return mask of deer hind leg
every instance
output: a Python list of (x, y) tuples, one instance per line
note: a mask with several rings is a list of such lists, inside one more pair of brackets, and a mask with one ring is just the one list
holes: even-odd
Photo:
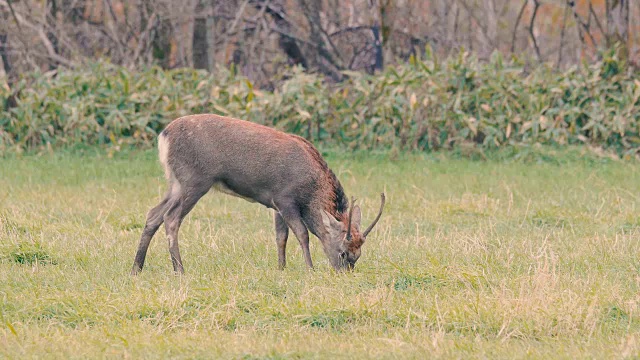
[(313, 266), (309, 248), (309, 237), (308, 230), (302, 220), (300, 212), (296, 206), (279, 207), (280, 214), (286, 223), (293, 232), (301, 245), (305, 262), (308, 268), (313, 269)]
[(182, 188), (179, 197), (173, 200), (168, 210), (164, 215), (165, 228), (168, 239), (169, 247), (169, 251), (173, 265), (174, 271), (180, 274), (184, 273), (183, 263), (181, 259), (178, 242), (178, 234), (180, 226), (183, 220), (199, 200), (208, 191), (209, 186), (192, 186)]
[(167, 212), (172, 195), (171, 191), (167, 193), (162, 201), (148, 212), (144, 229), (142, 233), (132, 269), (131, 274), (134, 275), (138, 274), (143, 268), (148, 248), (151, 240), (163, 222), (163, 215)]
[(278, 268), (281, 270), (285, 268), (286, 264), (286, 247), (289, 231), (289, 229), (285, 221), (281, 215), (276, 211), (274, 211), (274, 218), (276, 234), (276, 242), (278, 250)]

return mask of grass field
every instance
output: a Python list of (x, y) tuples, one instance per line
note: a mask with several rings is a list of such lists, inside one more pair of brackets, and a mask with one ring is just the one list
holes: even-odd
[(180, 244), (186, 272), (184, 277), (173, 276), (163, 229), (154, 237), (143, 273), (133, 278), (129, 274), (146, 213), (160, 198), (166, 186), (154, 151), (115, 156), (71, 154), (0, 158), (0, 358), (38, 357), (51, 358), (123, 357), (222, 358), (620, 358), (640, 356), (640, 164), (580, 157), (571, 152), (523, 160), (467, 160), (449, 155), (405, 155), (392, 159), (385, 155), (329, 155), (328, 160), (350, 196), (357, 196), (363, 207), (363, 223), (368, 225), (378, 208), (380, 191), (385, 190), (388, 199), (385, 213), (363, 248), (363, 255), (352, 274), (333, 274), (316, 238), (310, 244), (317, 271), (307, 272), (295, 236), (289, 238), (287, 270), (278, 271), (271, 212), (263, 207), (216, 193), (205, 196), (182, 226)]

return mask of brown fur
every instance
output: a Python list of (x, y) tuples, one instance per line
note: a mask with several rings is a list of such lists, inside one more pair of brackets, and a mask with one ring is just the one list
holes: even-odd
[(301, 137), (294, 135), (289, 135), (297, 141), (304, 143), (311, 157), (322, 170), (325, 175), (322, 187), (329, 190), (325, 199), (324, 209), (331, 214), (343, 221), (346, 221), (346, 213), (349, 205), (342, 186), (337, 178), (317, 149), (307, 140)]
[[(177, 130), (176, 127), (183, 133), (187, 131), (189, 127), (187, 121), (211, 121), (222, 122), (241, 125), (235, 131), (239, 133), (259, 133), (261, 137), (268, 139), (272, 146), (276, 146), (282, 148), (295, 144), (304, 150), (303, 152), (310, 162), (320, 175), (318, 179), (317, 186), (318, 201), (320, 201), (323, 209), (333, 215), (338, 219), (346, 224), (347, 220), (348, 201), (341, 184), (335, 175), (321, 155), (311, 142), (299, 136), (282, 132), (266, 126), (243, 120), (210, 114), (202, 114), (200, 115), (194, 115), (176, 119), (168, 125), (162, 133), (166, 136)], [(169, 137), (169, 142), (176, 141), (176, 138)], [(171, 150), (175, 147), (171, 145)], [(268, 203), (264, 205), (270, 207)]]
[[(308, 229), (320, 239), (324, 249), (333, 266), (338, 269), (348, 265), (352, 267), (358, 257), (364, 240), (359, 231), (359, 208), (357, 226), (352, 224), (352, 241), (344, 239), (348, 222), (347, 209), (349, 205), (342, 186), (321, 155), (310, 142), (300, 137), (247, 121), (209, 114), (182, 117), (171, 122), (161, 133), (159, 141), (159, 152), (170, 186), (169, 190), (164, 200), (149, 212), (132, 272), (136, 273), (141, 270), (150, 240), (161, 224), (165, 223), (169, 240), (171, 257), (176, 271), (182, 272), (182, 262), (178, 248), (178, 230), (181, 222), (200, 198), (212, 188), (261, 204), (276, 211), (275, 218), (280, 267), (284, 267), (284, 252), (289, 227), (300, 241), (307, 266), (312, 267), (308, 244)], [(327, 220), (325, 213), (330, 214), (331, 219)], [(350, 254), (348, 258), (342, 257), (346, 252)]]

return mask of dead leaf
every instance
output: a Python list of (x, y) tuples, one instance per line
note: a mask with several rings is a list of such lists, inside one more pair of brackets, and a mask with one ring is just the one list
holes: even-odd
[(300, 110), (299, 112), (300, 116), (304, 119), (308, 119), (311, 118), (311, 114), (308, 112), (304, 110)]
[(549, 122), (546, 116), (542, 115), (541, 115), (539, 119), (539, 122), (541, 129), (546, 129), (548, 126)]

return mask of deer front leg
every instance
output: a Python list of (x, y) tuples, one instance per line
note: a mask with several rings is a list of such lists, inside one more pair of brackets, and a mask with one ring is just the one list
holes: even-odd
[(278, 250), (278, 268), (281, 270), (285, 268), (286, 264), (286, 246), (288, 237), (289, 229), (285, 221), (282, 217), (278, 212), (279, 211), (274, 211), (274, 218), (276, 234), (276, 242)]
[[(293, 231), (301, 246), (306, 264), (308, 268), (313, 269), (313, 264), (311, 258), (309, 247), (309, 236), (307, 228), (303, 222), (298, 209), (294, 206), (280, 207), (280, 214), (289, 228)], [(284, 247), (283, 252), (284, 254)]]

